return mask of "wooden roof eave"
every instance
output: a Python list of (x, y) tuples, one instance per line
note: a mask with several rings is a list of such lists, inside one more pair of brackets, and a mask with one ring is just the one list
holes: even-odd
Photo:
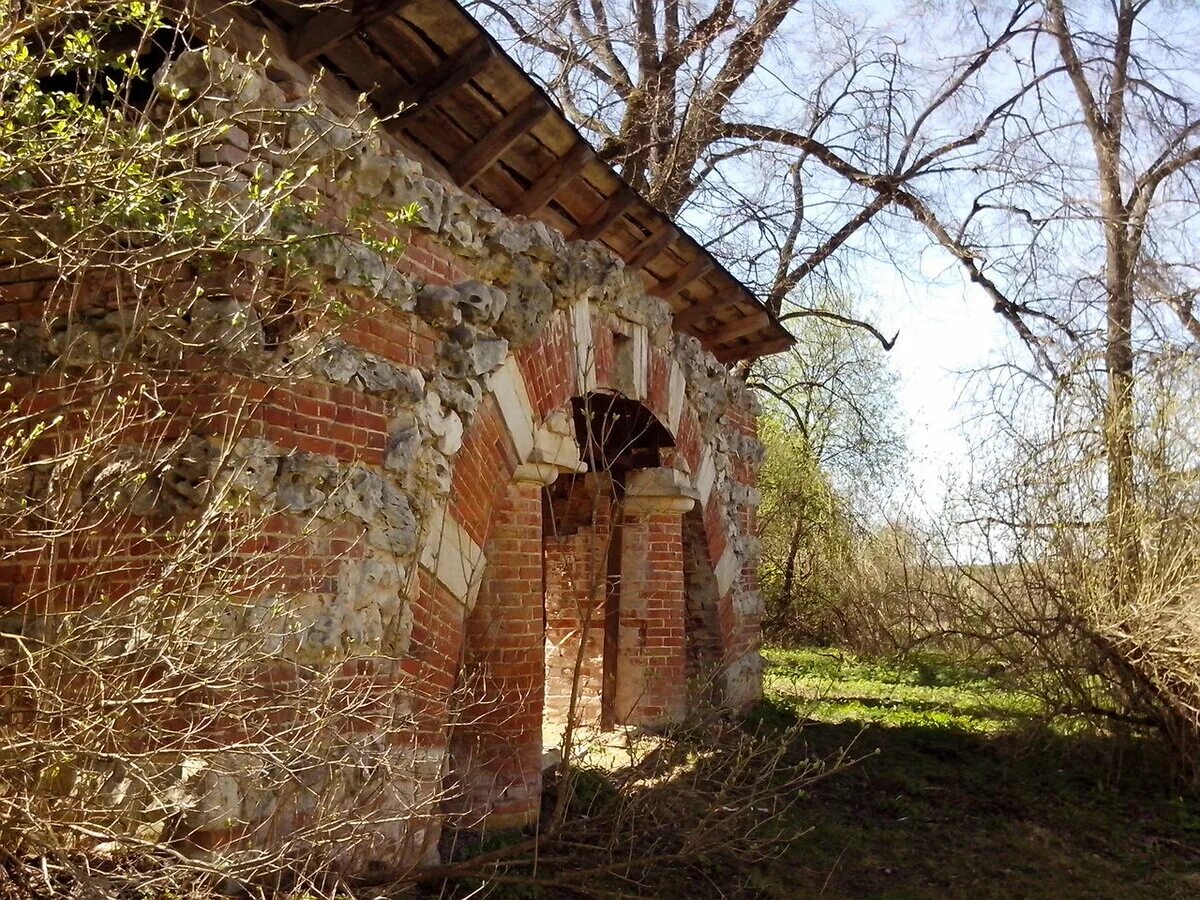
[(795, 341), (766, 306), (710, 253), (643, 198), (602, 161), (541, 88), (455, 0), (363, 0), (311, 9), (287, 0), (259, 0), (255, 4), (286, 34), (291, 58), (309, 68), (323, 66), (366, 93), (382, 117), (440, 165), (451, 179), (509, 214), (536, 217), (575, 240), (598, 240), (643, 275), (648, 293), (668, 300), (676, 314), (676, 329), (693, 335), (723, 362), (730, 363), (786, 349)]

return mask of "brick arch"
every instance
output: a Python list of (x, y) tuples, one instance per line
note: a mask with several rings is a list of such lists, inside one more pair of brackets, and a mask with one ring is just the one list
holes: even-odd
[[(645, 326), (594, 311), (589, 303), (583, 300), (567, 310), (557, 310), (538, 338), (513, 352), (489, 379), (487, 390), (454, 458), (450, 496), (444, 511), (436, 513), (428, 544), (455, 552), (454, 568), (462, 567), (467, 578), (451, 577), (445, 587), (469, 608), (486, 560), (482, 551), (494, 523), (497, 506), (518, 468), (540, 462), (547, 444), (554, 445), (566, 437), (554, 419), (569, 414), (571, 398), (595, 391), (614, 391), (641, 403), (662, 423), (675, 441), (676, 455), (697, 493), (704, 527), (707, 556), (721, 586), (725, 607), (733, 579), (742, 573), (735, 572), (725, 512), (715, 487), (714, 451), (704, 443), (698, 417), (687, 398), (683, 370), (664, 347), (652, 346)], [(437, 573), (435, 554), (427, 553), (425, 562)]]
[[(700, 501), (692, 518), (703, 523), (703, 547), (689, 549), (690, 559), (722, 560), (733, 544), (715, 483), (714, 450), (704, 445), (697, 416), (686, 396), (683, 370), (665, 348), (651, 345), (646, 327), (594, 311), (587, 302), (556, 313), (537, 339), (512, 353), (489, 378), (486, 392), (455, 456), (449, 500), (434, 522), (423, 564), (427, 585), (458, 601), (451, 642), (465, 682), (486, 670), (491, 697), (470, 708), (470, 726), (451, 741), (452, 772), (461, 789), (458, 813), (469, 826), (485, 819), (490, 826), (526, 824), (536, 817), (540, 799), (541, 710), (546, 681), (530, 673), (535, 640), (539, 666), (545, 639), (544, 610), (546, 583), (538, 569), (545, 546), (533, 543), (525, 524), (535, 520), (541, 540), (542, 487), (559, 472), (582, 472), (571, 412), (571, 399), (595, 392), (614, 392), (638, 402), (660, 422), (674, 441), (674, 469), (645, 470), (685, 482), (687, 493)], [(641, 672), (633, 703), (617, 698), (623, 720), (633, 724), (631, 710), (666, 723), (679, 715), (686, 698), (679, 689), (685, 675), (681, 633), (655, 634), (655, 610), (644, 605), (631, 615), (640, 616), (644, 652), (631, 670)], [(647, 548), (646, 563), (626, 581), (649, 602), (684, 603), (683, 530), (679, 511), (670, 512), (657, 482), (643, 493), (642, 533), (635, 543)], [(654, 649), (656, 640), (677, 642), (682, 659), (669, 696), (663, 695), (660, 661), (666, 651)], [(536, 727), (536, 740), (495, 739), (508, 727), (520, 727), (528, 737)], [(722, 621), (729, 622), (732, 582), (722, 584)], [(674, 537), (660, 548), (651, 536), (674, 521)], [(657, 569), (673, 565), (678, 584), (655, 581)], [(712, 567), (714, 584), (721, 581), (720, 564)], [(732, 642), (733, 628), (722, 628), (722, 636)], [(497, 720), (498, 712), (517, 722)]]

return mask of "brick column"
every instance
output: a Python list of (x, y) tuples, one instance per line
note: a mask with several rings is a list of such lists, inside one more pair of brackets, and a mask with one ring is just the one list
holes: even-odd
[(477, 602), (465, 625), (463, 680), (469, 698), (452, 740), (453, 765), (460, 795), (452, 804), (461, 827), (514, 828), (531, 824), (538, 819), (541, 798), (544, 661), (542, 530), (542, 488), (559, 473), (552, 467), (535, 464), (520, 467), (497, 506), (485, 552), (488, 563)]
[(548, 522), (545, 540), (546, 690), (543, 738), (547, 749), (560, 747), (575, 694), (574, 727), (586, 735), (601, 727), (605, 628), (605, 590), (609, 552), (612, 482), (610, 474), (603, 472), (572, 479), (552, 492), (552, 521)]
[(615, 710), (618, 723), (656, 728), (681, 721), (686, 710), (685, 623), (682, 516), (692, 508), (698, 496), (679, 471), (667, 467), (635, 471), (627, 478), (623, 504), (621, 584)]

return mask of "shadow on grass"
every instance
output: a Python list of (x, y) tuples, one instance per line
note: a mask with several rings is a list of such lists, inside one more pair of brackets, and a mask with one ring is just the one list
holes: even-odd
[[(578, 764), (566, 779), (556, 769), (546, 774), (542, 824), (552, 822), (558, 801), (567, 796), (566, 826), (554, 835), (545, 834), (535, 853), (516, 838), (479, 837), (455, 842), (462, 851), (451, 880), (422, 886), (426, 896), (563, 897), (688, 897), (755, 896), (748, 884), (756, 869), (800, 840), (809, 828), (795, 808), (803, 804), (806, 791), (826, 774), (822, 762), (796, 753), (798, 745), (787, 728), (750, 726), (739, 720), (713, 716), (658, 735), (637, 735), (627, 756), (602, 749), (591, 758), (601, 762)], [(499, 857), (490, 850), (505, 842), (521, 851)]]
[[(769, 654), (768, 698), (742, 721), (682, 730), (623, 770), (581, 772), (567, 829), (537, 851), (434, 888), (440, 896), (552, 897), (771, 898), (838, 897), (1082, 897), (1159, 898), (1200, 896), (1200, 801), (1182, 793), (1171, 777), (1166, 750), (1152, 739), (1048, 728), (1030, 711), (1029, 704), (986, 672), (941, 671), (935, 659), (894, 667), (817, 654)], [(848, 750), (854, 765), (823, 777), (812, 777)], [(859, 717), (828, 721), (832, 712)]]

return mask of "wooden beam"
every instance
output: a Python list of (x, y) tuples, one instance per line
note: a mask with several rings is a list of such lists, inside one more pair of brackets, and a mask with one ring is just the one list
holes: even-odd
[(696, 333), (696, 337), (707, 347), (718, 345), (757, 332), (768, 326), (771, 322), (769, 314), (764, 310), (758, 310), (750, 314), (727, 324), (710, 333)]
[(591, 241), (597, 238), (632, 206), (638, 199), (637, 193), (627, 185), (622, 184), (619, 189), (602, 204), (588, 221), (580, 225), (571, 236), (571, 240)]
[(749, 300), (748, 292), (740, 286), (735, 286), (719, 294), (707, 303), (698, 303), (674, 316), (676, 330), (687, 330), (707, 318)]
[(546, 116), (551, 110), (540, 92), (534, 90), (501, 119), (475, 146), (469, 149), (451, 169), (451, 175), (459, 186), (466, 187), (498, 160), (508, 148)]
[(564, 155), (558, 159), (532, 183), (526, 192), (505, 211), (510, 215), (530, 215), (547, 204), (560, 189), (577, 176), (594, 156), (594, 152), (586, 141), (580, 140)]
[(486, 35), (480, 34), (457, 54), (444, 60), (402, 92), (395, 98), (390, 110), (385, 111), (390, 114), (399, 111), (400, 119), (415, 119), (482, 72), (495, 56), (494, 49)]
[(627, 267), (633, 269), (640, 269), (662, 253), (678, 236), (678, 229), (672, 222), (666, 221), (664, 225), (656, 232), (648, 236), (633, 252), (626, 262)]
[(337, 44), (379, 19), (398, 12), (413, 0), (371, 0), (371, 2), (356, 2), (348, 9), (341, 7), (332, 7), (321, 10), (306, 21), (293, 33), (289, 41), (289, 54), (295, 62), (304, 64), (319, 56)]
[(791, 336), (782, 336), (777, 338), (758, 343), (719, 350), (713, 353), (719, 362), (726, 363), (744, 360), (753, 360), (768, 355), (786, 350), (793, 346), (795, 342)]
[(790, 335), (785, 335), (753, 346), (753, 351), (744, 358), (757, 358), (786, 350), (794, 346), (796, 342), (794, 337)]
[(697, 258), (690, 263), (685, 265), (673, 275), (662, 281), (648, 292), (653, 296), (664, 298), (669, 297), (687, 285), (701, 277), (713, 268), (714, 264), (713, 259), (703, 252)]
[(325, 51), (325, 56), (354, 82), (353, 86), (366, 91), (376, 110), (383, 114), (388, 107), (387, 101), (408, 84), (408, 80), (398, 73), (394, 67), (382, 61), (371, 52), (363, 41), (355, 36), (351, 36)]

